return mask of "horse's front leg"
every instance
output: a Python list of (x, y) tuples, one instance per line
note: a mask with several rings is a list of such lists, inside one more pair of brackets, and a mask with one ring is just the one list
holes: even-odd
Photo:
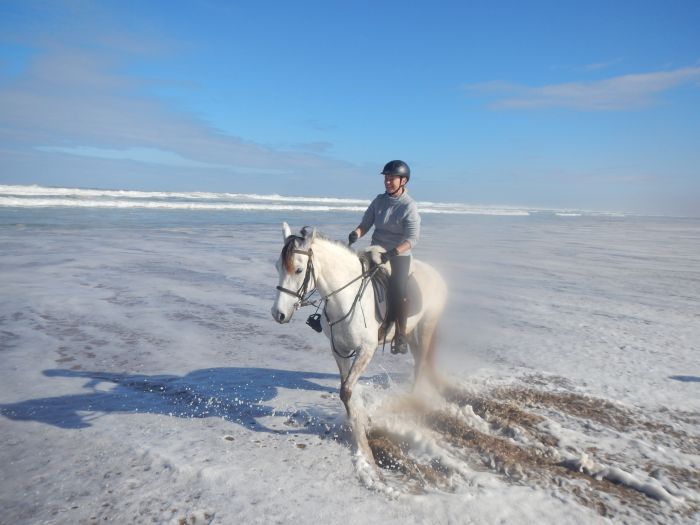
[(348, 374), (342, 378), (341, 384), (340, 395), (346, 409), (354, 440), (355, 463), (358, 473), (365, 484), (369, 486), (373, 486), (379, 475), (367, 436), (368, 418), (364, 407), (360, 399), (352, 395), (357, 382), (369, 363), (376, 348), (367, 346), (363, 346), (356, 356)]
[(347, 375), (342, 374), (341, 369), (341, 380), (340, 397), (344, 404), (349, 416), (351, 412), (350, 404), (354, 387), (357, 383), (361, 375), (365, 370), (374, 354), (375, 348), (369, 349), (364, 345), (359, 349), (355, 358)]

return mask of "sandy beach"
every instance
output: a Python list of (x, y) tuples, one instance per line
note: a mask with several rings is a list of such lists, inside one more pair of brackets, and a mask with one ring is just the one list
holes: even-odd
[[(274, 264), (281, 248), (281, 224), (270, 214), (225, 221), (191, 214), (122, 216), (120, 220), (72, 223), (55, 212), (5, 214), (1, 231), (0, 412), (3, 523), (370, 523), (694, 523), (698, 519), (700, 450), (700, 316), (700, 231), (697, 220), (627, 217), (535, 216), (433, 216), (424, 220), (423, 238), (415, 256), (436, 265), (450, 283), (450, 304), (440, 331), (439, 366), (462, 392), (450, 400), (411, 398), (412, 358), (378, 351), (358, 391), (372, 418), (375, 453), (386, 461), (384, 490), (369, 490), (360, 483), (353, 467), (344, 410), (338, 396), (338, 375), (326, 338), (304, 326), (304, 310), (288, 325), (276, 325), (269, 314), (277, 279)], [(314, 215), (297, 212), (287, 219), (295, 228), (314, 221), (325, 234), (341, 239), (356, 218), (351, 214)]]

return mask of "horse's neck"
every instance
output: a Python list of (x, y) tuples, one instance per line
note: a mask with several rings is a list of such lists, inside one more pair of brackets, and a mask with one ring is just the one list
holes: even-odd
[[(316, 284), (319, 291), (322, 295), (326, 295), (342, 287), (360, 275), (363, 270), (359, 259), (344, 247), (323, 239), (317, 239), (312, 246), (316, 276)], [(359, 282), (349, 286), (346, 290), (354, 295)]]

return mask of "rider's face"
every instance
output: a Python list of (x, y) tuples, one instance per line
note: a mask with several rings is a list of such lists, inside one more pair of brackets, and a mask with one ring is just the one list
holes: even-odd
[(386, 191), (391, 194), (399, 190), (401, 184), (402, 178), (398, 176), (392, 175), (384, 175), (384, 183)]

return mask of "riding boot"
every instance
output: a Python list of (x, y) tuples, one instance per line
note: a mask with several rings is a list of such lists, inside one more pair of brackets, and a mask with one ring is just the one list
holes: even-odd
[(406, 334), (406, 328), (408, 304), (406, 299), (397, 300), (395, 311), (395, 335), (392, 346), (391, 351), (394, 354), (405, 354), (409, 349)]

